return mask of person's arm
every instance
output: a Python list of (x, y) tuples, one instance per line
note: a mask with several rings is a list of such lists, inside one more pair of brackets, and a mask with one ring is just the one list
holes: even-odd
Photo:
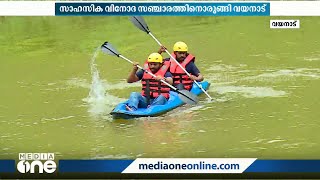
[(173, 81), (172, 74), (169, 72), (168, 71), (165, 75), (165, 81), (169, 83), (171, 86), (173, 83)]
[(198, 74), (198, 75), (195, 80), (199, 82), (203, 81), (204, 79), (203, 75), (199, 73)]
[[(135, 62), (133, 65), (133, 68), (128, 77), (127, 80), (128, 83), (131, 83), (139, 81), (141, 78), (138, 77), (139, 74), (141, 74), (140, 70), (137, 74), (138, 69), (137, 65), (139, 64)], [(143, 72), (141, 69), (142, 73), (143, 74)]]
[(161, 46), (159, 50), (158, 51), (159, 55), (160, 54), (166, 51), (166, 47), (165, 46)]
[(200, 73), (200, 72), (196, 65), (192, 62), (188, 64), (187, 68), (186, 68), (188, 72), (192, 74), (190, 77), (190, 79), (195, 80), (199, 82), (203, 81), (204, 79), (203, 75), (201, 74)]
[(166, 72), (165, 77), (159, 76), (158, 75), (155, 79), (159, 81), (162, 80), (163, 80), (170, 84), (171, 86), (173, 83), (172, 74), (170, 72)]

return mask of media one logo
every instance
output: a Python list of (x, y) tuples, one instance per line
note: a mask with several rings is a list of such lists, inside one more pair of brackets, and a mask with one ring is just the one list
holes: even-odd
[(17, 165), (17, 170), (21, 173), (26, 173), (30, 172), (31, 173), (35, 173), (36, 169), (38, 169), (38, 173), (42, 173), (44, 172), (49, 173), (53, 173), (56, 169), (56, 163), (52, 160), (54, 160), (54, 153), (19, 153), (19, 162)]

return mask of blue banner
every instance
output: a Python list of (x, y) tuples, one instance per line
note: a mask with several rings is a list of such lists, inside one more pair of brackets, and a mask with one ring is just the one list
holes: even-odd
[(247, 168), (244, 172), (320, 172), (320, 160), (257, 160)]
[(134, 160), (60, 160), (59, 163), (59, 172), (121, 172), (131, 164)]
[(16, 171), (15, 162), (14, 160), (0, 160), (0, 171), (1, 173), (6, 172), (14, 172)]
[[(248, 173), (253, 173), (251, 172), (260, 173), (291, 173), (320, 173), (320, 160), (256, 160), (243, 172)], [(59, 160), (59, 166), (58, 171), (62, 173), (69, 172), (74, 172), (72, 173), (81, 172), (104, 173), (116, 172), (120, 173), (124, 171), (134, 160)], [(0, 173), (12, 173), (16, 172), (15, 160), (0, 160)]]
[[(274, 172), (284, 173), (289, 172), (320, 172), (320, 160), (256, 160), (243, 172), (255, 172), (259, 173)], [(59, 160), (59, 172), (100, 172), (117, 172), (119, 173), (124, 171), (134, 160)]]
[(84, 2), (78, 3), (60, 2), (55, 4), (55, 15), (58, 16), (135, 16), (133, 15), (140, 16), (270, 16), (270, 3), (258, 3), (244, 2), (240, 3), (232, 2), (234, 3), (220, 2), (170, 2), (166, 3), (152, 2), (145, 3), (137, 2), (120, 2), (96, 3)]

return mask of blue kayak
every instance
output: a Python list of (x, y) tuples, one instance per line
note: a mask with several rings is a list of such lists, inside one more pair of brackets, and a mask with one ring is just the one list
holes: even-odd
[[(128, 101), (123, 102), (119, 104), (114, 108), (110, 114), (115, 118), (130, 119), (140, 117), (158, 116), (164, 113), (180, 106), (184, 104), (184, 103), (179, 97), (177, 92), (171, 91), (170, 92), (170, 97), (166, 104), (162, 105), (157, 105), (151, 106), (147, 108), (139, 108), (135, 111), (127, 111), (125, 106)], [(199, 95), (203, 93), (199, 87), (194, 83), (191, 92), (196, 95)], [(210, 83), (206, 81), (198, 83), (206, 90), (210, 87)]]

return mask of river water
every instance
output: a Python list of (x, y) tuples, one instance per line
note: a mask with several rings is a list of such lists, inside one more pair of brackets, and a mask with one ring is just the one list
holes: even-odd
[(197, 57), (196, 63), (206, 80), (212, 83), (208, 93), (216, 100), (208, 102), (205, 95), (200, 96), (200, 103), (195, 106), (188, 105), (178, 108), (159, 117), (145, 118), (130, 121), (124, 120), (113, 120), (109, 113), (118, 103), (127, 99), (131, 91), (140, 91), (140, 83), (127, 84), (125, 80), (133, 66), (121, 59), (101, 53), (98, 47), (107, 40), (123, 55), (142, 64), (150, 53), (158, 50), (158, 46), (153, 39), (133, 26), (127, 17), (0, 17), (0, 137), (0, 159), (18, 158), (18, 152), (54, 152), (57, 158), (112, 159), (147, 157), (237, 157), (276, 158), (318, 158), (320, 133), (316, 131), (320, 128), (319, 96), (320, 82), (320, 46), (319, 37), (320, 19), (315, 17), (300, 17), (301, 28), (292, 30), (288, 29), (278, 30), (269, 28), (270, 17), (145, 17), (146, 21), (155, 36), (170, 49), (175, 42), (181, 40), (187, 43), (191, 52)]

